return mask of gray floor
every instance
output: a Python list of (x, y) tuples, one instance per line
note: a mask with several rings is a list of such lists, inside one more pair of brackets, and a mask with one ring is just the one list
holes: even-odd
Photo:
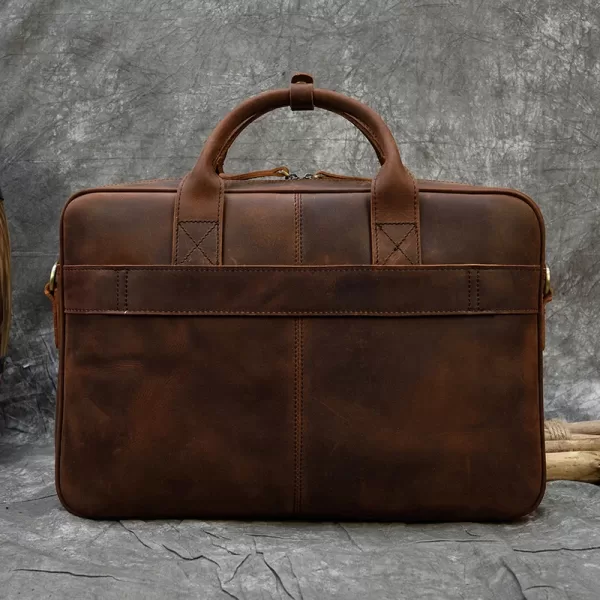
[[(545, 397), (548, 414), (576, 420), (600, 418), (600, 199), (600, 3), (595, 0), (445, 0), (426, 2), (400, 0), (5, 0), (0, 3), (0, 182), (11, 229), (14, 279), (14, 328), (4, 378), (0, 386), (0, 437), (21, 443), (49, 439), (52, 430), (56, 368), (50, 309), (42, 290), (57, 255), (59, 213), (69, 195), (81, 188), (137, 179), (180, 176), (191, 169), (209, 132), (240, 100), (269, 88), (287, 86), (293, 71), (312, 71), (318, 84), (353, 96), (375, 108), (391, 127), (407, 166), (419, 177), (514, 187), (528, 193), (540, 205), (546, 222), (548, 258), (555, 286), (555, 300), (548, 308)], [(320, 170), (370, 176), (376, 168), (374, 153), (365, 138), (341, 117), (320, 111), (295, 113), (281, 109), (252, 124), (233, 145), (225, 166), (228, 173), (286, 165), (300, 174)]]
[(593, 600), (600, 598), (600, 486), (568, 482), (551, 483), (539, 511), (521, 522), (506, 525), (462, 524), (405, 525), (401, 524), (224, 522), (181, 521), (86, 521), (68, 514), (60, 505), (54, 492), (51, 447), (0, 447), (0, 599), (165, 599), (178, 598), (258, 600), (390, 599)]

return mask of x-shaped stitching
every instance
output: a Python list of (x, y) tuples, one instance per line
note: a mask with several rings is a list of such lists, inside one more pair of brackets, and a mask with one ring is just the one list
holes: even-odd
[(400, 251), (411, 264), (415, 264), (402, 249), (401, 246), (415, 227), (413, 223), (405, 235), (400, 242), (397, 243), (383, 228), (383, 224), (377, 224), (379, 228), (394, 245), (393, 249), (383, 262), (380, 264), (386, 264), (389, 259), (396, 251)]
[(217, 227), (218, 223), (219, 222), (215, 222), (212, 227), (207, 230), (201, 239), (197, 242), (185, 228), (180, 221), (179, 226), (188, 237), (195, 246), (190, 250), (186, 256), (181, 262), (180, 264), (184, 263), (188, 260), (195, 250), (199, 250), (201, 252), (211, 265), (213, 265), (213, 262), (201, 247), (202, 242), (206, 239), (209, 234)]

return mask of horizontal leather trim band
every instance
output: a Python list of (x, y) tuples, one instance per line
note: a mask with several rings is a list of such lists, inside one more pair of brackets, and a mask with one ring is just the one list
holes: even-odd
[(64, 266), (61, 273), (64, 313), (148, 315), (157, 314), (176, 315), (321, 316), (410, 316), (464, 314), (512, 314), (537, 313), (540, 301), (540, 268), (535, 266), (470, 265), (322, 267), (306, 266), (276, 267), (124, 266), (115, 267), (93, 266)]

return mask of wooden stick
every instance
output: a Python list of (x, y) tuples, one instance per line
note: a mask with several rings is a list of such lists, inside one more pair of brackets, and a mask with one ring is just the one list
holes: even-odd
[(546, 454), (547, 478), (549, 481), (556, 480), (567, 480), (600, 483), (600, 452), (578, 451), (570, 451), (568, 452), (553, 452)]
[(600, 436), (592, 436), (594, 437), (589, 437), (577, 439), (563, 440), (549, 440), (545, 442), (545, 449), (546, 453), (564, 452), (571, 451), (600, 451)]
[(572, 434), (585, 434), (600, 435), (600, 419), (595, 421), (577, 422), (567, 424), (567, 425)]
[(575, 423), (568, 423), (562, 420), (551, 420), (544, 423), (544, 435), (546, 440), (563, 440), (583, 438), (588, 438), (594, 436), (600, 436), (600, 421), (579, 422)]

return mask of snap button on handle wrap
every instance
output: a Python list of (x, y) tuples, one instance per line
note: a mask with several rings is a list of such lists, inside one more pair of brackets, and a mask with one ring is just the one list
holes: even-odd
[(296, 73), (291, 77), (290, 92), (290, 106), (292, 111), (310, 110), (314, 110), (314, 99), (313, 95), (314, 87), (314, 79), (310, 74), (304, 73)]
[[(390, 130), (378, 114), (363, 103), (334, 91), (314, 87), (312, 75), (299, 73), (294, 76), (290, 87), (263, 92), (244, 101), (236, 107), (220, 122), (209, 136), (193, 169), (181, 182), (175, 201), (172, 264), (222, 264), (222, 249), (225, 181), (219, 175), (228, 149), (243, 129), (260, 116), (278, 108), (288, 106), (296, 110), (311, 110), (315, 107), (339, 114), (355, 125), (370, 141), (377, 153), (381, 166), (371, 183), (371, 259), (373, 264), (419, 264), (421, 260), (420, 245), (419, 200), (416, 182), (401, 160), (397, 145)], [(190, 261), (191, 254), (180, 249), (180, 241), (196, 240), (203, 241), (203, 248), (211, 247), (211, 252), (193, 252), (194, 263)]]

